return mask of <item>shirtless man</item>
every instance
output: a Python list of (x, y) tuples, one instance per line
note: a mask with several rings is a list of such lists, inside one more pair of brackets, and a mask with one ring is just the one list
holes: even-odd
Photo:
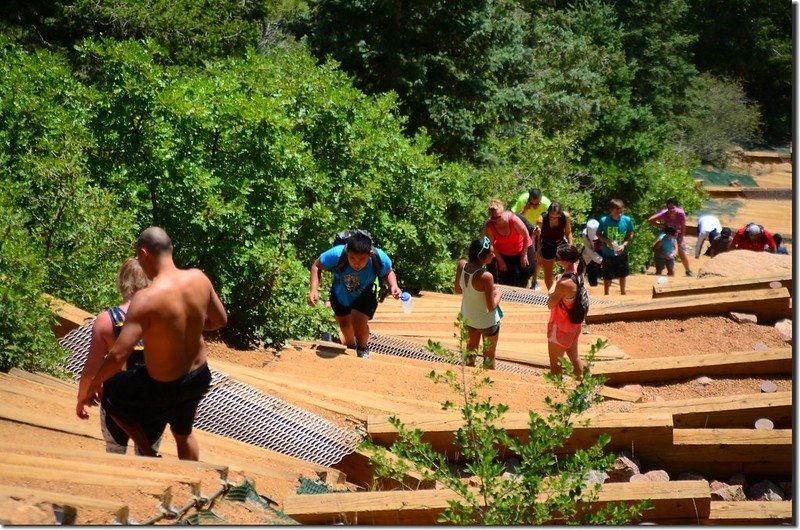
[[(95, 405), (99, 389), (103, 386), (102, 405), (146, 456), (158, 456), (147, 440), (141, 425), (147, 418), (161, 417), (168, 422), (175, 439), (179, 458), (185, 460), (199, 460), (199, 448), (191, 429), (198, 403), (210, 386), (211, 374), (206, 362), (207, 353), (202, 333), (222, 328), (227, 322), (227, 314), (209, 279), (198, 269), (181, 270), (175, 266), (172, 255), (172, 241), (164, 230), (158, 227), (149, 227), (140, 234), (136, 247), (137, 258), (145, 273), (152, 282), (150, 286), (137, 292), (133, 297), (120, 335), (84, 392), (78, 396), (78, 417), (89, 418), (85, 407)], [(133, 370), (118, 372), (141, 337), (147, 345), (145, 352), (145, 366)]]

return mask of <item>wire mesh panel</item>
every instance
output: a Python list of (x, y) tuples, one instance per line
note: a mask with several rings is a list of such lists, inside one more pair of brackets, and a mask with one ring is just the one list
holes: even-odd
[(318, 464), (329, 466), (338, 462), (345, 456), (353, 452), (362, 439), (355, 431), (340, 428), (326, 420), (286, 402), (268, 395), (255, 388), (231, 378), (211, 389), (200, 402), (194, 427)]
[(68, 333), (58, 341), (61, 346), (71, 354), (67, 360), (66, 369), (73, 374), (74, 379), (78, 380), (85, 364), (88, 354), (93, 324), (95, 319), (93, 318), (82, 326), (73, 330)]
[[(541, 293), (528, 289), (499, 285), (497, 285), (502, 294), (501, 300), (537, 305), (547, 305), (548, 297), (547, 293)], [(590, 303), (595, 304), (607, 304), (612, 302), (608, 300), (590, 298)]]
[[(332, 465), (354, 451), (363, 436), (360, 432), (340, 428), (328, 421), (300, 408), (266, 394), (248, 385), (230, 378), (227, 374), (211, 369), (211, 387), (199, 404), (194, 427), (321, 465)], [(66, 334), (59, 342), (70, 354), (66, 367), (78, 380), (87, 359), (93, 321)]]

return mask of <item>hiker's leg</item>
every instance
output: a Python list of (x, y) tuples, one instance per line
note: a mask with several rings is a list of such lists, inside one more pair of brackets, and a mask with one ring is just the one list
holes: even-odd
[(357, 346), (360, 349), (366, 348), (369, 340), (369, 316), (355, 309), (351, 313), (352, 328)]
[(121, 429), (125, 431), (126, 433), (135, 444), (143, 456), (147, 456), (154, 457), (158, 455), (152, 447), (142, 426), (137, 424), (130, 424), (122, 421), (117, 417), (111, 414), (111, 416)]
[(573, 366), (573, 374), (576, 379), (581, 379), (582, 375), (582, 362), (578, 353), (578, 338), (572, 344), (566, 351), (567, 355)]
[(186, 435), (178, 434), (173, 431), (172, 433), (175, 439), (179, 459), (197, 461), (199, 460), (199, 445), (192, 432)]
[(353, 326), (351, 314), (343, 316), (334, 316), (339, 326), (341, 343), (347, 346), (350, 346), (356, 342)]

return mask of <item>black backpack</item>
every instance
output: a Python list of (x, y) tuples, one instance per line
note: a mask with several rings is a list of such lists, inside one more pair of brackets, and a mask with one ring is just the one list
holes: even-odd
[[(372, 237), (369, 231), (362, 229), (352, 229), (338, 232), (334, 237), (333, 246), (346, 245), (352, 235), (357, 234), (361, 234), (367, 236), (372, 243)], [(383, 266), (373, 244), (371, 251), (371, 261), (375, 275), (380, 280), (380, 272), (382, 267)], [(347, 265), (347, 256), (345, 251), (343, 251), (337, 263), (331, 271), (341, 274)]]
[(589, 307), (589, 297), (584, 285), (582, 276), (571, 272), (567, 272), (562, 275), (562, 277), (571, 277), (576, 284), (577, 285), (576, 300), (572, 307), (567, 310), (569, 316), (570, 322), (577, 324), (582, 323), (588, 313)]

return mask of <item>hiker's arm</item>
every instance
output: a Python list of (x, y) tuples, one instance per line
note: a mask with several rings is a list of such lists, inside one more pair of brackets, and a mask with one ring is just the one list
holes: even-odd
[(568, 294), (569, 288), (568, 282), (574, 282), (570, 279), (560, 279), (556, 285), (552, 293), (549, 293), (547, 305), (548, 309), (552, 309), (558, 305), (564, 297)]
[(661, 210), (648, 218), (648, 223), (652, 224), (654, 226), (660, 226), (662, 223), (661, 219), (662, 215), (662, 214)]
[(390, 269), (389, 273), (384, 278), (390, 287), (393, 298), (398, 299), (401, 293), (401, 291), (397, 283), (396, 275), (393, 269)]
[(78, 398), (76, 414), (81, 420), (89, 417), (86, 406), (93, 406), (98, 404), (98, 394), (89, 395), (89, 388), (93, 375), (97, 372), (104, 361), (104, 357), (109, 347), (113, 345), (114, 337), (113, 324), (107, 312), (102, 312), (95, 320), (93, 324), (88, 355), (79, 381)]
[(564, 212), (566, 220), (565, 228), (564, 232), (567, 239), (569, 245), (573, 245), (573, 237), (571, 225), (571, 217), (568, 212)]
[(454, 290), (455, 294), (462, 294), (462, 290), (460, 284), (460, 278), (464, 267), (466, 262), (465, 260), (460, 260), (457, 265), (455, 276), (454, 285)]
[(307, 301), (310, 306), (315, 306), (318, 299), (318, 290), (322, 268), (319, 256), (313, 263), (310, 269), (310, 289)]
[(484, 271), (481, 275), (480, 282), (482, 285), (485, 296), (486, 306), (488, 311), (493, 311), (498, 307), (502, 294), (501, 292), (494, 283), (494, 279), (490, 273)]

